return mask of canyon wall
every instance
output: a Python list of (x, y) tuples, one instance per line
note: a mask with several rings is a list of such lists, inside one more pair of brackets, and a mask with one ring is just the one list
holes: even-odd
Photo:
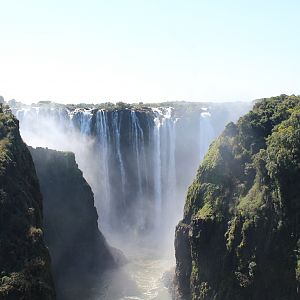
[(50, 268), (50, 257), (44, 241), (43, 230), (44, 232), (43, 219), (42, 198), (39, 185), (34, 166), (30, 153), (20, 136), (19, 129), (19, 122), (7, 109), (3, 109), (1, 104), (0, 109), (0, 298), (4, 300), (41, 300), (39, 299), (51, 300), (55, 299), (55, 293)]
[(94, 199), (92, 191), (90, 187), (85, 180), (76, 163), (74, 154), (70, 152), (63, 152), (41, 148), (30, 148), (40, 184), (43, 197), (44, 223), (45, 233), (45, 241), (49, 249), (52, 261), (52, 268), (57, 294), (57, 298), (65, 300), (72, 299), (92, 299), (93, 292), (99, 285), (103, 272), (109, 268), (113, 268), (117, 266), (117, 251), (109, 247), (99, 229), (97, 224), (98, 216), (94, 203)]
[(176, 228), (175, 249), (176, 259), (175, 298), (187, 300), (191, 299), (216, 300), (260, 299), (285, 300), (300, 299), (300, 195), (298, 186), (300, 177), (300, 97), (282, 95), (268, 99), (263, 99), (256, 104), (253, 109), (236, 123), (229, 123), (223, 132), (211, 145), (187, 194), (183, 219)]

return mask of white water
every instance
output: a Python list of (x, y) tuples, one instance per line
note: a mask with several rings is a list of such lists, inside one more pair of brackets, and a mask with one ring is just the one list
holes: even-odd
[(86, 135), (90, 135), (91, 133), (91, 124), (92, 116), (93, 116), (91, 112), (89, 111), (80, 111), (76, 114), (79, 115), (80, 125), (80, 133), (85, 136)]
[[(176, 197), (176, 161), (175, 157), (176, 149), (176, 120), (172, 115), (172, 108), (154, 109), (154, 125), (149, 137), (150, 145), (146, 142), (137, 111), (130, 110), (131, 126), (131, 138), (130, 142), (132, 146), (131, 154), (122, 149), (121, 136), (122, 111), (113, 111), (109, 120), (107, 111), (102, 110), (96, 111), (94, 132), (92, 132), (92, 122), (93, 114), (91, 110), (76, 109), (71, 112), (63, 107), (45, 107), (33, 107), (17, 110), (16, 114), (20, 121), (20, 129), (25, 142), (34, 147), (38, 146), (61, 150), (73, 151), (76, 156), (76, 160), (86, 179), (91, 186), (95, 194), (95, 203), (103, 225), (109, 229), (114, 217), (118, 217), (118, 212), (113, 211), (117, 207), (111, 204), (115, 201), (122, 202), (125, 209), (128, 203), (124, 202), (137, 198), (136, 214), (133, 219), (136, 223), (136, 227), (141, 230), (145, 227), (145, 218), (152, 219), (156, 230), (162, 224), (174, 224), (178, 221), (177, 215), (181, 214), (184, 198), (178, 205)], [(136, 179), (136, 190), (132, 191), (126, 182), (129, 175)], [(118, 164), (112, 169), (111, 162), (114, 154)], [(120, 192), (116, 197), (116, 192), (112, 197), (112, 193), (117, 187)], [(127, 166), (124, 165), (124, 161), (129, 153), (131, 160), (127, 159)], [(134, 167), (128, 168), (128, 160)], [(175, 220), (171, 223), (169, 221), (171, 217)], [(160, 228), (162, 233), (165, 228)]]
[(114, 112), (113, 113), (113, 129), (114, 133), (117, 152), (117, 154), (119, 162), (121, 178), (122, 189), (123, 195), (125, 192), (125, 187), (126, 177), (125, 172), (120, 145), (120, 130), (121, 120), (122, 114), (120, 114), (116, 111)]
[(131, 110), (130, 114), (131, 116), (131, 133), (133, 150), (135, 154), (135, 159), (136, 163), (137, 171), (138, 191), (137, 195), (138, 203), (136, 203), (137, 211), (137, 225), (140, 230), (145, 229), (145, 215), (147, 214), (147, 210), (145, 200), (145, 187), (148, 183), (148, 178), (147, 174), (148, 174), (146, 166), (145, 144), (143, 128), (142, 130), (140, 123), (135, 110)]
[(143, 143), (143, 132), (140, 127), (135, 111), (131, 111), (131, 123), (132, 127), (131, 129), (132, 131), (131, 136), (132, 134), (132, 139), (133, 151), (135, 152), (135, 156), (137, 168), (138, 191), (138, 196), (139, 200), (141, 200), (144, 193), (143, 194), (142, 176), (141, 163), (142, 163), (141, 159), (141, 155), (140, 153), (142, 149), (141, 150), (141, 146)]
[(159, 227), (161, 222), (162, 202), (162, 190), (161, 175), (162, 177), (161, 170), (161, 124), (158, 116), (156, 116), (154, 120), (155, 124), (153, 131), (154, 149), (153, 156), (154, 154), (154, 176), (155, 202), (155, 209), (156, 221), (157, 227)]
[(128, 263), (121, 267), (122, 268), (107, 271), (103, 276), (101, 283), (93, 300), (171, 300), (171, 296), (168, 289), (169, 279), (171, 281), (174, 264), (173, 252), (171, 249), (166, 256), (162, 255), (161, 249), (153, 249), (153, 245), (144, 247), (136, 244), (134, 248), (128, 248), (123, 249), (124, 253), (128, 259)]
[(171, 111), (168, 116), (165, 120), (167, 130), (168, 138), (169, 151), (168, 156), (168, 162), (167, 175), (168, 173), (167, 187), (166, 192), (169, 200), (166, 203), (166, 211), (167, 211), (172, 208), (169, 206), (174, 206), (174, 204), (177, 210), (177, 206), (175, 201), (176, 187), (176, 169), (175, 154), (176, 148), (175, 150), (176, 138), (176, 120), (171, 119)]
[[(109, 133), (108, 126), (107, 113), (103, 110), (99, 110), (96, 115), (96, 126), (98, 141), (99, 157), (99, 161), (101, 161), (100, 166), (100, 172), (99, 176), (101, 176), (102, 190), (103, 191), (102, 195), (102, 199), (103, 209), (106, 213), (110, 214), (110, 193), (109, 170), (108, 162), (109, 160)], [(105, 223), (109, 221), (104, 220)], [(97, 211), (100, 211), (99, 207)]]
[(215, 136), (215, 133), (210, 120), (211, 116), (211, 114), (210, 113), (205, 111), (200, 114), (199, 123), (199, 132), (200, 148), (199, 155), (200, 153), (200, 159), (202, 160), (204, 155), (207, 151), (211, 142)]
[[(173, 232), (176, 223), (179, 219), (182, 211), (177, 204), (176, 189), (176, 163), (175, 159), (176, 147), (176, 120), (172, 115), (172, 108), (168, 108), (163, 110), (156, 109), (155, 111), (159, 116), (160, 123), (159, 124), (159, 135), (157, 135), (158, 143), (160, 143), (159, 155), (160, 167), (156, 172), (161, 174), (157, 174), (154, 176), (159, 176), (161, 190), (159, 195), (160, 199), (156, 199), (159, 203), (160, 222), (164, 224), (164, 226), (160, 228), (160, 233), (164, 236), (169, 237)], [(155, 157), (159, 154), (154, 153)]]

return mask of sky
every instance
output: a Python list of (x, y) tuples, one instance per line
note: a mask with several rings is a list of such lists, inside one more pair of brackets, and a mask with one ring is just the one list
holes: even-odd
[(28, 103), (47, 100), (63, 103), (97, 103), (109, 101), (141, 102), (154, 102), (184, 100), (189, 101), (245, 101), (282, 94), (300, 94), (300, 1), (284, 0), (125, 0), (0, 0), (0, 93), (6, 100), (13, 99)]

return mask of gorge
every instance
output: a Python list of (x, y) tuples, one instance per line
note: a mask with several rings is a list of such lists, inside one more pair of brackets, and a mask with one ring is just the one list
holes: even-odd
[[(108, 274), (108, 279), (114, 287), (109, 289), (106, 296), (98, 296), (109, 300), (116, 296), (108, 295), (113, 290), (119, 290), (119, 297), (138, 297), (138, 299), (171, 299), (161, 280), (165, 272), (174, 266), (173, 241), (175, 225), (181, 217), (186, 190), (193, 178), (197, 168), (211, 141), (219, 134), (227, 122), (236, 119), (250, 108), (249, 103), (164, 103), (157, 105), (130, 105), (122, 103), (115, 105), (107, 104), (95, 106), (81, 105), (62, 105), (46, 102), (26, 106), (16, 102), (9, 102), (13, 112), (20, 121), (20, 131), (27, 145), (74, 152), (78, 164), (95, 195), (95, 203), (99, 216), (99, 226), (110, 244), (122, 250), (131, 262), (122, 268), (121, 272), (113, 271)], [(127, 282), (127, 287), (119, 282), (123, 280)], [(128, 292), (128, 285), (134, 286)], [(133, 278), (130, 284), (128, 278)]]
[[(62, 105), (46, 102), (26, 106), (16, 102), (10, 102), (10, 107), (1, 105), (0, 116), (0, 193), (1, 214), (0, 249), (1, 257), (0, 298), (5, 300), (54, 299), (62, 300), (75, 299), (104, 300), (125, 299), (157, 300), (280, 299), (294, 300), (299, 298), (300, 259), (299, 194), (298, 190), (300, 157), (299, 113), (300, 97), (282, 95), (257, 101), (251, 111), (237, 119), (250, 108), (248, 104), (202, 104), (180, 103), (153, 105), (105, 104), (97, 106), (78, 105)], [(182, 209), (185, 215), (175, 228), (175, 269), (173, 242), (175, 225), (181, 218)], [(23, 138), (30, 146), (26, 146), (21, 139), (17, 117), (20, 121), (20, 130)], [(196, 177), (188, 189), (185, 203), (186, 190), (195, 173)]]
[(300, 300), (300, 77), (298, 73), (300, 45), (300, 1), (186, 1), (96, 0), (78, 1), (0, 0), (0, 300)]
[(218, 135), (227, 122), (235, 120), (249, 108), (249, 104), (207, 104), (199, 104), (194, 109), (188, 104), (182, 104), (175, 108), (169, 106), (153, 107), (148, 106), (134, 107), (114, 106), (110, 108), (74, 108), (48, 103), (41, 103), (29, 107), (11, 108), (20, 122), (21, 135), (30, 146), (41, 146), (59, 150), (65, 150), (74, 152), (80, 168), (83, 172), (95, 195), (95, 203), (100, 215), (100, 222), (104, 230), (110, 230), (114, 228), (129, 230), (134, 234), (152, 228), (159, 227), (162, 216), (176, 220), (181, 213), (183, 204), (182, 198), (195, 173), (198, 165), (212, 140)]

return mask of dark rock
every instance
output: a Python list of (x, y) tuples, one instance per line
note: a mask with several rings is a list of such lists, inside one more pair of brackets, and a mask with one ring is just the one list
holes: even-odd
[(125, 260), (118, 250), (110, 248), (102, 234), (99, 230), (97, 221), (98, 217), (94, 203), (93, 193), (90, 187), (84, 178), (76, 163), (74, 154), (70, 152), (62, 152), (48, 149), (38, 148), (36, 149), (30, 148), (36, 168), (44, 200), (45, 230), (45, 239), (50, 251), (52, 259), (53, 271), (58, 299), (88, 299), (92, 296), (93, 290), (99, 283), (102, 274), (107, 268), (116, 266)]
[(50, 270), (50, 257), (44, 242), (43, 231), (42, 198), (32, 159), (30, 153), (20, 137), (18, 121), (8, 112), (5, 113), (0, 109), (0, 299), (5, 300), (50, 300), (55, 299), (55, 293)]

